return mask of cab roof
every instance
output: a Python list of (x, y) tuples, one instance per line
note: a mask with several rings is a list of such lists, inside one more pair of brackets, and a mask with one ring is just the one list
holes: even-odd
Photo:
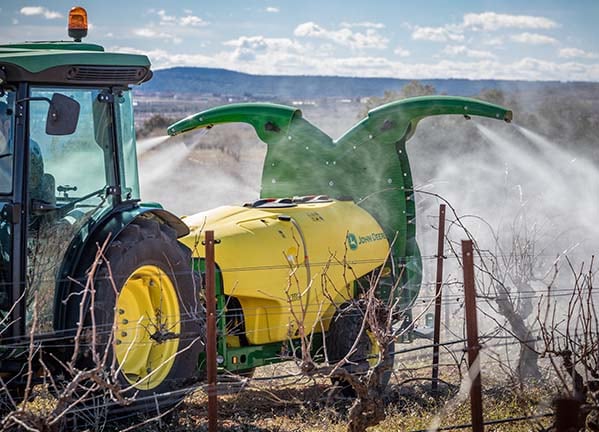
[(102, 46), (95, 44), (67, 41), (41, 41), (0, 45), (0, 69), (7, 75), (6, 81), (10, 83), (23, 81), (52, 83), (57, 84), (139, 84), (151, 78), (150, 61), (146, 55), (106, 52)]

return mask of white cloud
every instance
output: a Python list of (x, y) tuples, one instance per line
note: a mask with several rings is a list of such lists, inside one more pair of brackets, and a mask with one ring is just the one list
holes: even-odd
[(225, 67), (232, 68), (232, 64), (227, 64), (224, 60), (222, 56), (208, 56), (200, 54), (179, 54), (164, 50), (158, 49), (147, 51), (129, 47), (115, 46), (111, 46), (108, 51), (134, 54), (147, 55), (151, 61), (153, 69), (159, 69), (178, 66), (192, 66), (215, 67)]
[(486, 12), (482, 13), (469, 13), (464, 15), (462, 26), (473, 30), (493, 31), (506, 28), (535, 29), (551, 29), (559, 26), (557, 23), (547, 18), (538, 16), (518, 15), (500, 14), (493, 12)]
[(147, 27), (135, 29), (131, 32), (135, 35), (145, 38), (158, 39), (167, 39), (177, 44), (183, 41), (182, 39), (176, 36), (166, 32), (163, 32)]
[(305, 48), (299, 43), (290, 39), (284, 38), (267, 38), (263, 36), (242, 36), (242, 37), (224, 42), (223, 45), (236, 48), (231, 54), (233, 59), (245, 62), (252, 62), (265, 57), (284, 57), (293, 54), (301, 55), (305, 52)]
[(505, 44), (506, 40), (505, 38), (500, 37), (497, 37), (493, 38), (485, 39), (481, 42), (485, 45), (492, 46), (501, 46)]
[(359, 27), (366, 28), (381, 29), (385, 28), (385, 25), (381, 23), (369, 22), (370, 21), (366, 21), (362, 22), (357, 22), (355, 23), (343, 22), (339, 25), (344, 28), (354, 28)]
[(415, 27), (412, 33), (412, 39), (417, 40), (425, 40), (437, 42), (458, 41), (463, 41), (464, 37), (459, 28), (451, 28), (451, 26), (437, 27), (425, 27), (415, 26)]
[(485, 59), (495, 58), (494, 54), (488, 51), (474, 50), (470, 49), (463, 45), (454, 45), (450, 46), (446, 46), (441, 53), (452, 56), (464, 56), (472, 58)]
[(411, 52), (410, 51), (399, 46), (394, 50), (394, 53), (400, 57), (406, 57), (410, 56)]
[(364, 49), (368, 48), (383, 49), (387, 47), (389, 40), (378, 33), (375, 29), (369, 28), (363, 33), (355, 32), (348, 28), (342, 28), (339, 30), (328, 30), (313, 22), (307, 22), (297, 26), (294, 31), (294, 35), (300, 37), (309, 37), (318, 38), (331, 41), (337, 44), (355, 49)]
[(552, 44), (556, 44), (559, 42), (554, 38), (549, 36), (533, 33), (529, 33), (525, 32), (519, 34), (513, 35), (509, 38), (513, 41), (521, 43), (535, 45)]
[(45, 17), (43, 18), (49, 19), (53, 19), (62, 18), (63, 16), (60, 12), (52, 11), (44, 7), (40, 6), (28, 6), (20, 9), (20, 14), (27, 16), (34, 16), (41, 15)]
[(188, 16), (184, 16), (179, 19), (179, 23), (183, 26), (191, 26), (195, 27), (200, 26), (205, 26), (209, 23), (197, 16), (191, 15), (186, 15)]
[(156, 12), (160, 19), (161, 24), (170, 23), (174, 23), (176, 22), (176, 18), (175, 16), (171, 16), (166, 14), (165, 10), (160, 10)]
[(156, 31), (148, 28), (139, 28), (141, 29), (137, 29), (133, 30), (133, 33), (138, 36), (147, 37), (155, 37), (159, 34)]
[(178, 26), (189, 27), (196, 27), (205, 26), (210, 24), (199, 16), (192, 15), (192, 12), (189, 10), (185, 10), (186, 15), (179, 17), (172, 15), (168, 15), (164, 9), (156, 11), (152, 9), (148, 12), (154, 13), (159, 17), (160, 21), (160, 25), (165, 26), (169, 26), (174, 27)]
[(566, 58), (577, 58), (594, 59), (599, 58), (599, 55), (594, 53), (588, 52), (581, 49), (575, 48), (563, 48), (559, 50), (559, 57)]
[(280, 12), (280, 9), (278, 7), (274, 7), (270, 6), (265, 9), (265, 11), (271, 13), (276, 13)]
[(250, 47), (254, 48), (261, 47), (277, 48), (294, 49), (299, 51), (303, 49), (302, 45), (297, 42), (287, 38), (269, 38), (262, 36), (242, 36), (242, 37), (224, 42), (222, 45), (236, 47)]
[[(465, 38), (464, 33), (468, 31), (496, 31), (502, 29), (514, 28), (521, 29), (550, 29), (559, 27), (559, 24), (547, 18), (538, 16), (518, 15), (500, 14), (494, 12), (470, 13), (464, 15), (460, 24), (447, 24), (439, 27), (417, 26), (406, 25), (412, 32), (412, 39), (417, 40), (426, 40), (436, 42), (462, 42)], [(538, 43), (551, 43), (549, 42), (535, 42)], [(523, 34), (530, 35), (530, 33), (524, 33)]]

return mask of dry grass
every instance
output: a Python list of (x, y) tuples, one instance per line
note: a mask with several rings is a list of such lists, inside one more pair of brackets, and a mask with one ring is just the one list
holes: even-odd
[[(353, 401), (333, 396), (329, 382), (325, 379), (309, 380), (305, 378), (296, 380), (287, 378), (273, 381), (253, 381), (242, 390), (231, 386), (230, 393), (219, 395), (219, 426), (221, 431), (318, 432), (341, 432), (347, 429), (347, 413)], [(417, 373), (398, 373), (387, 390), (385, 400), (387, 417), (378, 427), (372, 427), (368, 431), (411, 431), (427, 429), (439, 414), (440, 426), (462, 425), (470, 423), (469, 399), (459, 401), (458, 386), (441, 385), (439, 393), (433, 394), (430, 389), (430, 382), (425, 379), (431, 371), (423, 369)], [(504, 380), (488, 376), (483, 378), (484, 417), (486, 421), (514, 417), (521, 417), (549, 412), (548, 401), (550, 393), (546, 387), (538, 384), (523, 388), (511, 386)], [(207, 396), (202, 390), (188, 397), (176, 412), (162, 422), (144, 426), (142, 432), (183, 431), (207, 431)], [(488, 426), (485, 430), (506, 432), (535, 430), (540, 425), (547, 427), (551, 418)], [(272, 366), (258, 369), (258, 377), (266, 377), (281, 373)], [(422, 376), (423, 381), (415, 380), (399, 386), (398, 379), (402, 381), (408, 377)], [(453, 368), (444, 368), (443, 378), (449, 379)]]

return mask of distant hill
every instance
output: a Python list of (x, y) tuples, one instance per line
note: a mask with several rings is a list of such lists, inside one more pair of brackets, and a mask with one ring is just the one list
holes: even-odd
[[(385, 91), (398, 91), (411, 80), (407, 79), (324, 76), (253, 75), (222, 69), (191, 67), (178, 67), (154, 71), (154, 77), (138, 89), (142, 93), (196, 94), (222, 96), (243, 97), (254, 99), (275, 99), (280, 100), (305, 99), (316, 99), (326, 97), (356, 98), (370, 96), (382, 96)], [(534, 92), (570, 89), (579, 91), (591, 88), (595, 90), (599, 89), (599, 83), (544, 81), (473, 80), (463, 79), (423, 79), (417, 81), (436, 87), (437, 93), (468, 96), (475, 95), (484, 89), (495, 88), (510, 92)]]

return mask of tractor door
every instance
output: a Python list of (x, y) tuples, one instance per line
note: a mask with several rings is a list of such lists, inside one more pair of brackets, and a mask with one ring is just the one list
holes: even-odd
[[(105, 89), (32, 87), (30, 93), (29, 118), (29, 161), (28, 184), (29, 211), (27, 253), (27, 289), (26, 293), (27, 311), (27, 324), (31, 323), (34, 307), (37, 313), (36, 333), (52, 332), (53, 328), (55, 289), (66, 252), (71, 248), (76, 248), (94, 224), (115, 206), (120, 198), (120, 186), (115, 141), (114, 114), (109, 91)], [(52, 100), (55, 94), (63, 95), (77, 102), (79, 106), (78, 120), (75, 129), (70, 133), (56, 135), (48, 127), (48, 99)]]
[(19, 267), (14, 258), (14, 240), (15, 226), (18, 231), (19, 208), (15, 194), (13, 176), (14, 178), (15, 142), (15, 117), (14, 113), (15, 93), (7, 89), (3, 89), (0, 95), (0, 337), (8, 337), (8, 326), (11, 320), (8, 316), (16, 299), (13, 300), (13, 273), (20, 273), (14, 269)]

